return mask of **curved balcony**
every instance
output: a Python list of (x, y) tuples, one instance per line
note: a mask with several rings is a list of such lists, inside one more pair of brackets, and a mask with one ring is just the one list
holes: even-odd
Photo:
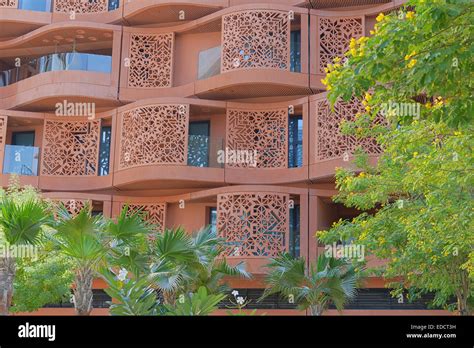
[(216, 186), (224, 183), (224, 170), (218, 160), (217, 153), (223, 149), (223, 135), (225, 128), (225, 103), (181, 98), (160, 98), (131, 104), (123, 107), (118, 110), (116, 138), (115, 146), (117, 150), (115, 154), (114, 186), (122, 189), (189, 188)]
[[(226, 182), (234, 184), (279, 184), (303, 182), (308, 179), (307, 167), (308, 155), (308, 138), (307, 131), (309, 126), (308, 103), (307, 97), (278, 103), (227, 103), (226, 122), (226, 150), (228, 157), (226, 164)], [(248, 156), (252, 160), (247, 160)]]
[(67, 191), (74, 190), (78, 191), (101, 190), (110, 189), (112, 185), (111, 169), (113, 165), (113, 149), (111, 145), (112, 139), (112, 117), (115, 111), (98, 114), (93, 114), (87, 117), (81, 116), (56, 115), (16, 111), (0, 111), (0, 126), (1, 139), (0, 144), (0, 161), (3, 166), (1, 178), (3, 186), (7, 186), (12, 173), (19, 176), (21, 185), (29, 184), (44, 190)]
[(307, 10), (301, 8), (279, 5), (256, 4), (234, 6), (184, 24), (167, 28), (124, 28), (124, 35), (122, 55), (128, 64), (122, 66), (120, 100), (129, 101), (155, 97), (157, 90), (163, 97), (184, 96), (196, 96), (207, 99), (237, 99), (241, 98), (304, 95), (310, 94), (308, 72), (308, 51), (306, 43), (308, 39)]
[(224, 255), (232, 265), (245, 260), (248, 271), (257, 276), (265, 274), (265, 266), (271, 257), (277, 256), (281, 251), (289, 252), (297, 256), (307, 256), (308, 242), (307, 223), (300, 211), (306, 211), (308, 205), (307, 190), (298, 188), (253, 185), (249, 186), (231, 186), (192, 192), (187, 194), (172, 196), (139, 197), (114, 195), (112, 209), (112, 216), (118, 215), (125, 204), (131, 209), (139, 209), (143, 212), (145, 217), (157, 227), (157, 232), (162, 231), (164, 227), (169, 228), (183, 226), (187, 231), (191, 232), (210, 224), (226, 242), (227, 248)]
[(76, 22), (72, 24), (55, 24), (43, 27), (17, 39), (0, 42), (0, 61), (5, 68), (0, 74), (0, 88), (2, 92), (0, 100), (0, 108), (7, 109), (28, 109), (33, 111), (54, 110), (57, 102), (61, 102), (66, 99), (74, 99), (96, 103), (97, 108), (104, 107), (112, 107), (118, 105), (117, 95), (119, 70), (118, 72), (120, 39), (120, 28), (112, 26)]
[[(372, 164), (376, 163), (378, 157), (382, 151), (375, 139), (368, 138), (360, 139), (350, 136), (342, 134), (338, 125), (344, 120), (354, 120), (356, 114), (365, 112), (363, 105), (355, 99), (348, 102), (337, 102), (333, 110), (326, 98), (326, 93), (322, 93), (309, 98), (310, 102), (311, 125), (309, 148), (309, 180), (318, 181), (332, 180), (335, 173), (335, 168), (352, 166), (353, 155), (356, 149), (360, 147), (369, 155), (369, 159)], [(382, 122), (381, 118), (375, 122)]]
[(0, 87), (5, 87), (12, 84), (43, 73), (55, 71), (82, 71), (97, 72), (111, 74), (112, 57), (105, 55), (85, 53), (75, 52), (66, 52), (64, 53), (57, 53), (39, 57), (32, 60), (18, 67), (0, 72)]

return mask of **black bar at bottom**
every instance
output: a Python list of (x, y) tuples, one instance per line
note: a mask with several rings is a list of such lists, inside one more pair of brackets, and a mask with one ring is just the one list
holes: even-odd
[[(225, 316), (195, 317), (31, 317), (0, 317), (0, 348), (7, 348), (12, 345), (25, 347), (33, 344), (66, 346), (73, 345), (128, 345), (135, 347), (148, 344), (173, 346), (180, 345), (194, 346), (199, 345), (213, 345), (226, 346), (230, 344), (245, 347), (252, 345), (285, 345), (292, 347), (303, 344), (315, 344), (352, 346), (357, 345), (383, 345), (438, 346), (444, 345), (452, 347), (459, 346), (473, 347), (473, 317), (445, 316), (350, 316), (303, 317), (267, 316), (239, 317)], [(40, 335), (44, 337), (31, 337)]]

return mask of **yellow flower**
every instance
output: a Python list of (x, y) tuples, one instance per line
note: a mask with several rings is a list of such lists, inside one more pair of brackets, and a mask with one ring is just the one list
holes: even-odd
[(408, 19), (412, 19), (414, 17), (415, 13), (412, 11), (408, 11), (406, 14), (406, 18)]
[(366, 173), (363, 172), (359, 173), (359, 177), (363, 178), (364, 176), (365, 178), (365, 174)]
[(350, 42), (349, 46), (352, 50), (353, 47), (354, 49), (356, 45), (356, 41), (355, 38), (352, 37), (350, 40)]
[(411, 53), (405, 56), (405, 59), (406, 61), (413, 57), (413, 56), (417, 54), (417, 53), (416, 51), (412, 51)]
[(341, 60), (341, 58), (340, 57), (336, 57), (335, 59), (334, 57), (334, 61), (335, 63), (339, 63)]
[(352, 56), (356, 56), (357, 54), (357, 50), (355, 48), (351, 48), (353, 49), (350, 49), (350, 53)]
[(417, 62), (417, 60), (415, 59), (411, 59), (407, 66), (409, 68), (413, 68)]
[(414, 152), (413, 155), (413, 157), (417, 157), (418, 156), (418, 152)]
[(365, 100), (370, 101), (372, 99), (372, 95), (371, 94), (367, 92), (365, 95)]
[(431, 103), (429, 102), (428, 101), (425, 105), (425, 107), (429, 109), (430, 108), (432, 107)]
[(385, 17), (386, 16), (382, 13), (381, 13), (376, 17), (376, 21), (379, 22), (381, 22)]
[(370, 30), (370, 33), (371, 35), (375, 35), (375, 31), (374, 30)]
[(371, 111), (371, 107), (370, 106), (366, 106), (365, 109), (368, 113), (369, 112)]
[(328, 83), (327, 78), (323, 79), (321, 79), (321, 83), (325, 85), (329, 84)]
[(454, 135), (458, 136), (462, 135), (462, 133), (458, 131), (456, 131), (455, 130)]

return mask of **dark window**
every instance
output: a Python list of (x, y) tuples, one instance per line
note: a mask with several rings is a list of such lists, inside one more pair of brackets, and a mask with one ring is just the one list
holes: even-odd
[(190, 122), (189, 127), (188, 152), (188, 165), (198, 167), (209, 167), (209, 145), (210, 121), (198, 121), (196, 122)]
[(23, 146), (34, 146), (35, 136), (35, 132), (33, 131), (27, 131), (25, 132), (13, 132), (12, 135), (12, 145)]
[(289, 248), (289, 252), (292, 256), (296, 258), (300, 256), (300, 205), (296, 205), (292, 208), (290, 208), (290, 219), (289, 223), (290, 225)]
[(290, 51), (290, 71), (293, 72), (301, 72), (301, 33), (299, 30), (291, 32)]
[(99, 163), (99, 176), (105, 176), (109, 174), (110, 151), (111, 139), (111, 126), (104, 126), (101, 130), (100, 144)]
[(211, 227), (211, 231), (216, 232), (217, 230), (217, 208), (213, 207), (212, 207), (210, 208), (209, 209), (209, 224)]
[(119, 8), (119, 2), (120, 4), (119, 0), (109, 0), (108, 9), (108, 11), (112, 11), (118, 8)]
[(289, 118), (289, 130), (288, 135), (289, 139), (288, 157), (288, 167), (291, 168), (302, 167), (303, 151), (303, 121), (302, 116), (293, 116)]

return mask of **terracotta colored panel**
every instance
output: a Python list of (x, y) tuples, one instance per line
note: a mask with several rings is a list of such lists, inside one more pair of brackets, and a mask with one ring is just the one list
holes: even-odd
[(187, 160), (187, 149), (189, 114), (189, 105), (179, 104), (156, 104), (137, 108), (124, 112), (121, 116), (120, 153), (119, 154), (119, 170), (136, 166), (144, 165), (163, 164), (176, 164), (185, 165)]
[(363, 17), (344, 18), (318, 17), (319, 41), (318, 55), (319, 67), (319, 72), (324, 74), (327, 64), (333, 63), (334, 58), (338, 57), (343, 58), (345, 53), (349, 48), (350, 38), (360, 38), (363, 34)]
[(46, 175), (85, 176), (96, 176), (97, 172), (100, 125), (100, 121), (71, 121), (45, 120), (41, 174)]
[(217, 208), (217, 228), (219, 236), (224, 238), (229, 246), (224, 253), (228, 256), (237, 257), (274, 257), (288, 249), (289, 227), (289, 195), (280, 193), (256, 193), (239, 193), (219, 194)]
[(168, 34), (145, 35), (139, 34), (132, 34), (130, 41), (130, 63), (128, 79), (128, 87), (156, 88), (172, 87), (172, 67), (174, 40), (174, 35), (170, 33)]
[(15, 8), (17, 8), (18, 4), (18, 0), (0, 0), (0, 7)]
[(258, 68), (262, 68), (290, 70), (290, 21), (288, 12), (271, 10), (253, 10), (251, 11), (241, 11), (222, 16), (222, 53), (221, 72), (224, 72), (237, 69)]
[(54, 0), (54, 11), (57, 12), (72, 13), (70, 12), (81, 13), (97, 13), (108, 12), (108, 0)]
[[(288, 113), (287, 109), (279, 109), (264, 111), (252, 111), (236, 109), (227, 109), (227, 148), (231, 151), (256, 151), (257, 155), (256, 168), (287, 168), (287, 150), (288, 146), (287, 141), (288, 135)], [(230, 162), (226, 164), (228, 167), (241, 168), (251, 167), (253, 163)]]
[(166, 220), (166, 203), (160, 203), (156, 204), (128, 204), (128, 212), (135, 212), (139, 211), (143, 214), (143, 218), (150, 223), (156, 226), (158, 232), (162, 232), (164, 231)]
[[(354, 136), (343, 135), (340, 130), (339, 124), (344, 120), (348, 121), (353, 120), (356, 114), (364, 112), (364, 108), (362, 104), (354, 99), (349, 102), (337, 102), (334, 106), (333, 112), (328, 101), (325, 99), (315, 103), (316, 107), (315, 113), (316, 121), (316, 161), (340, 158), (347, 154), (348, 156), (353, 154), (357, 147), (362, 147), (368, 153), (374, 155), (379, 154), (382, 152), (375, 139), (371, 138), (359, 139)], [(378, 123), (384, 120), (380, 118), (375, 121)]]

